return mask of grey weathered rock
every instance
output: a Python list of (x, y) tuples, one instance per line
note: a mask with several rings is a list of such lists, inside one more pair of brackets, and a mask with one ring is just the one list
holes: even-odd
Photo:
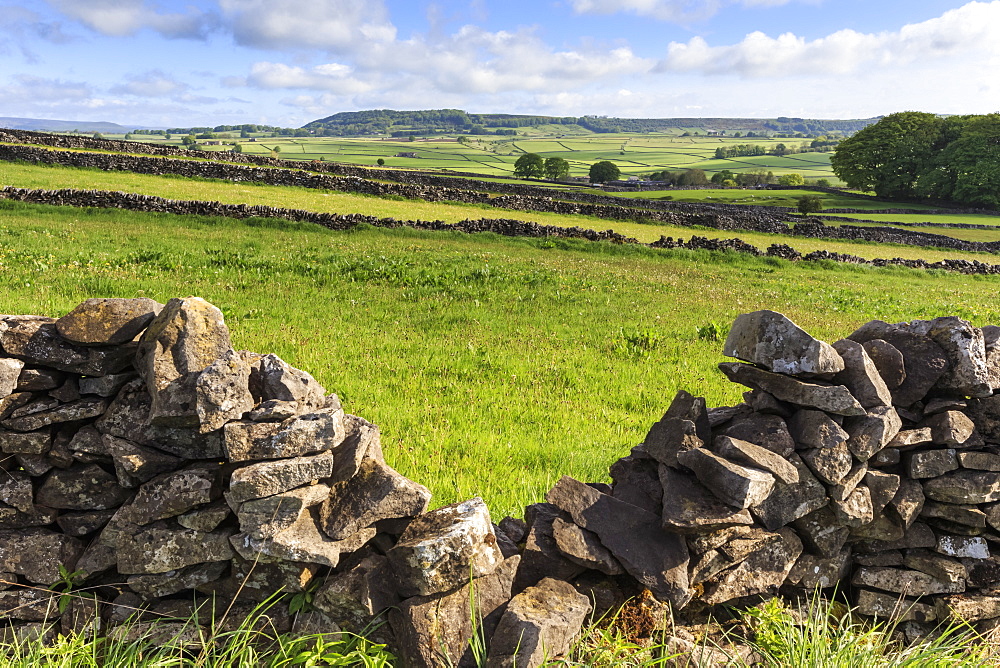
[(0, 530), (0, 572), (19, 574), (36, 585), (48, 586), (60, 579), (60, 565), (72, 573), (76, 562), (83, 550), (83, 544), (78, 539), (43, 528), (21, 528), (13, 530)]
[(849, 530), (837, 522), (832, 510), (827, 505), (801, 518), (795, 520), (792, 525), (803, 542), (807, 550), (813, 554), (825, 559), (829, 559), (840, 553), (849, 537)]
[(688, 589), (688, 551), (684, 540), (677, 535), (661, 530), (659, 517), (623, 502), (611, 496), (603, 494), (574, 479), (564, 476), (547, 495), (547, 500), (571, 515), (575, 524), (596, 533), (602, 544), (609, 549), (629, 574), (661, 600), (669, 602), (678, 607), (683, 607), (690, 599), (691, 594)]
[(960, 623), (965, 622), (972, 622), (1000, 617), (1000, 596), (992, 595), (961, 594), (959, 595), (945, 596), (935, 599), (935, 607), (938, 618), (944, 621)]
[(174, 470), (182, 464), (178, 458), (166, 454), (154, 449), (139, 445), (128, 440), (119, 438), (109, 435), (104, 435), (101, 439), (105, 453), (113, 459), (119, 483), (122, 487), (135, 487), (159, 474)]
[(260, 401), (273, 400), (295, 402), (303, 413), (317, 410), (325, 406), (325, 390), (309, 373), (292, 367), (276, 355), (263, 355), (254, 366), (251, 378), (251, 388)]
[(368, 459), (363, 461), (357, 474), (348, 480), (334, 484), (328, 498), (320, 509), (321, 525), (324, 532), (333, 539), (340, 540), (381, 520), (395, 518), (415, 517), (426, 510), (431, 497), (430, 490), (406, 478), (387, 465), (377, 460)]
[(771, 311), (763, 310), (738, 316), (731, 328), (723, 349), (723, 354), (760, 365), (774, 372), (793, 375), (830, 374), (843, 370), (844, 362), (833, 347), (811, 336), (782, 314)]
[(867, 587), (913, 597), (945, 593), (962, 593), (965, 589), (965, 582), (956, 582), (942, 581), (921, 571), (882, 567), (862, 567), (855, 572), (851, 581), (854, 586)]
[(715, 576), (704, 583), (705, 593), (702, 599), (707, 605), (714, 605), (753, 595), (775, 593), (784, 581), (802, 552), (802, 543), (791, 529), (783, 528), (778, 531), (781, 537), (780, 541), (770, 543), (748, 556), (738, 565)]
[(238, 419), (245, 413), (254, 408), (254, 399), (249, 390), (250, 367), (242, 356), (234, 351), (228, 349), (223, 355), (210, 364), (196, 376), (194, 384), (197, 418), (200, 431), (205, 433), (217, 430), (231, 420)]
[(41, 455), (46, 453), (50, 450), (52, 442), (52, 435), (49, 430), (25, 433), (11, 432), (0, 430), (0, 452), (11, 454), (30, 454)]
[(946, 520), (954, 523), (977, 528), (985, 528), (987, 523), (987, 514), (976, 505), (965, 505), (945, 504), (932, 501), (926, 501), (921, 511), (921, 517), (925, 519), (929, 518)]
[(966, 442), (973, 434), (975, 427), (973, 422), (965, 414), (958, 411), (948, 411), (929, 416), (921, 425), (931, 429), (932, 442), (937, 445), (960, 446)]
[(767, 471), (786, 484), (793, 484), (799, 482), (799, 476), (795, 467), (784, 458), (763, 447), (744, 441), (726, 436), (719, 436), (714, 439), (711, 450), (716, 454), (733, 462)]
[(110, 374), (98, 377), (81, 377), (79, 380), (79, 391), (81, 395), (96, 395), (102, 397), (109, 398), (114, 396), (128, 383), (136, 378), (136, 373), (129, 371), (117, 374)]
[(913, 321), (909, 324), (911, 329), (926, 335), (937, 343), (945, 353), (949, 361), (949, 368), (937, 382), (937, 387), (963, 395), (977, 397), (988, 396), (992, 394), (986, 360), (985, 342), (982, 331), (966, 321), (954, 316), (936, 318), (930, 321)]
[(32, 511), (34, 507), (33, 497), (34, 493), (31, 479), (26, 473), (17, 471), (5, 471), (0, 477), (0, 501), (22, 512), (28, 513)]
[(787, 457), (795, 450), (795, 442), (784, 419), (779, 416), (759, 413), (751, 413), (746, 416), (727, 425), (720, 435), (727, 436), (749, 442), (769, 450), (783, 457)]
[(907, 474), (912, 479), (934, 478), (955, 470), (959, 468), (958, 458), (955, 449), (936, 449), (909, 453), (906, 459), (907, 463)]
[(898, 388), (905, 378), (905, 369), (903, 355), (898, 349), (882, 339), (871, 339), (862, 344), (864, 349), (882, 377), (887, 387), (891, 390)]
[(851, 334), (848, 338), (863, 344), (874, 339), (882, 339), (897, 349), (902, 355), (904, 360), (905, 378), (892, 392), (894, 405), (908, 406), (924, 398), (930, 390), (945, 373), (949, 367), (948, 357), (939, 345), (927, 336), (909, 331), (896, 325), (890, 325), (881, 321), (871, 321)]
[(956, 536), (940, 535), (937, 540), (935, 551), (946, 556), (975, 559), (988, 559), (990, 555), (989, 545), (983, 537), (963, 536)]
[(932, 622), (938, 619), (938, 614), (933, 606), (900, 597), (899, 595), (860, 589), (857, 593), (857, 609), (860, 614), (886, 619), (892, 619), (899, 622), (908, 621), (915, 621), (923, 623)]
[(886, 511), (892, 516), (897, 517), (903, 524), (908, 530), (919, 514), (925, 501), (924, 490), (920, 483), (906, 478), (902, 478), (896, 494), (886, 507)]
[(674, 467), (678, 466), (678, 455), (687, 451), (703, 447), (705, 443), (697, 436), (697, 427), (694, 422), (686, 419), (665, 417), (660, 422), (655, 423), (643, 443), (649, 456), (661, 463)]
[(54, 508), (72, 510), (103, 510), (121, 505), (130, 496), (129, 492), (118, 484), (116, 478), (96, 465), (83, 466), (64, 470), (57, 470), (50, 473), (37, 491), (35, 499), (38, 504)]
[(333, 409), (293, 416), (279, 423), (231, 422), (223, 427), (225, 453), (229, 461), (236, 462), (297, 457), (335, 449), (345, 440), (344, 414), (342, 409)]
[(309, 509), (291, 526), (265, 539), (255, 539), (244, 533), (234, 535), (231, 539), (232, 545), (243, 559), (252, 560), (262, 558), (266, 560), (283, 560), (319, 564), (336, 568), (342, 555), (351, 553), (359, 549), (374, 537), (377, 532), (373, 529), (365, 529), (350, 537), (341, 541), (334, 541), (319, 530), (314, 507)]
[(4, 619), (37, 622), (50, 622), (58, 618), (58, 595), (41, 589), (29, 589), (20, 588), (12, 590), (0, 592), (0, 619)]
[(221, 530), (208, 533), (185, 529), (172, 530), (168, 529), (149, 528), (140, 531), (127, 540), (119, 543), (116, 552), (118, 571), (123, 574), (158, 574), (206, 562), (227, 561), (233, 557), (234, 553), (229, 540), (233, 532), (229, 530)]
[(152, 399), (150, 420), (154, 425), (199, 427), (195, 385), (200, 372), (230, 351), (230, 338), (220, 310), (200, 298), (192, 297), (184, 299), (171, 299), (143, 333), (136, 353), (135, 366), (144, 381)]
[(839, 524), (851, 527), (862, 526), (869, 523), (874, 519), (872, 504), (868, 488), (862, 485), (857, 487), (843, 502), (835, 499), (831, 499), (830, 507)]
[(81, 346), (68, 341), (58, 333), (54, 320), (35, 316), (0, 316), (0, 346), (6, 355), (22, 360), (29, 364), (91, 376), (101, 376), (122, 371), (131, 363), (135, 347), (129, 344), (115, 346)]
[(24, 367), (24, 361), (9, 358), (0, 358), (0, 398), (6, 397), (15, 392), (18, 388), (18, 381)]
[(845, 386), (864, 408), (870, 409), (880, 406), (887, 407), (892, 405), (892, 395), (878, 369), (862, 345), (849, 339), (843, 339), (834, 343), (833, 347), (840, 355), (844, 361), (845, 368), (833, 378), (834, 382)]
[(609, 551), (600, 542), (596, 534), (557, 517), (553, 522), (553, 536), (558, 548), (566, 558), (586, 568), (600, 571), (609, 575), (618, 575), (625, 572), (619, 563)]
[(942, 476), (923, 481), (923, 491), (927, 498), (945, 503), (962, 504), (974, 504), (987, 503), (1000, 500), (1000, 473), (996, 472), (965, 470), (957, 470)]
[(965, 582), (968, 577), (968, 572), (966, 568), (959, 560), (951, 558), (925, 550), (908, 550), (903, 556), (902, 564), (911, 569), (925, 573), (941, 581), (949, 583), (955, 586), (965, 586)]
[(818, 448), (802, 450), (798, 453), (802, 459), (819, 479), (828, 484), (833, 485), (840, 484), (853, 468), (854, 460), (846, 442), (833, 447)]
[(787, 576), (786, 583), (806, 590), (813, 591), (817, 588), (828, 588), (836, 586), (848, 575), (851, 564), (850, 549), (844, 549), (829, 557), (820, 557), (804, 552), (799, 557)]
[(503, 560), (485, 503), (477, 497), (468, 501), (449, 505), (419, 516), (409, 524), (397, 543), (387, 554), (402, 596), (431, 595), (452, 590), (468, 582), (470, 577), (476, 578), (491, 574)]
[(901, 430), (886, 447), (909, 449), (925, 445), (933, 444), (931, 428), (927, 427), (922, 427), (914, 429)]
[(579, 633), (591, 607), (588, 597), (579, 593), (568, 583), (546, 577), (537, 585), (529, 588), (513, 597), (508, 604), (493, 634), (486, 662), (487, 668), (536, 668), (546, 660), (565, 653), (575, 637)]
[(804, 448), (819, 448), (834, 447), (848, 439), (849, 435), (839, 424), (822, 411), (807, 409), (799, 409), (788, 422), (789, 430), (797, 446)]
[(721, 500), (696, 480), (662, 464), (659, 469), (659, 475), (663, 490), (662, 525), (665, 530), (681, 533), (702, 533), (732, 526), (753, 524), (753, 519), (747, 509), (737, 509)]
[(1000, 454), (985, 452), (959, 452), (957, 456), (959, 464), (962, 468), (985, 471), (1000, 472)]
[[(291, 490), (275, 495), (240, 503), (237, 513), (240, 523), (240, 530), (254, 539), (260, 540), (270, 538), (298, 522), (308, 508), (324, 502), (330, 496), (330, 487), (321, 483)], [(357, 527), (356, 530), (342, 536), (331, 536), (336, 540), (346, 539), (364, 527)]]
[(139, 524), (148, 524), (157, 520), (174, 517), (187, 512), (201, 505), (211, 503), (221, 496), (220, 471), (218, 465), (206, 463), (188, 466), (183, 469), (162, 474), (145, 483), (141, 486), (132, 502), (125, 508), (129, 521)]
[(656, 514), (661, 512), (663, 501), (663, 489), (659, 471), (659, 464), (656, 460), (649, 458), (641, 458), (634, 455), (629, 455), (618, 460), (610, 468), (610, 475), (614, 482), (612, 496), (630, 505), (635, 506)]
[(528, 527), (514, 584), (514, 591), (520, 591), (539, 582), (546, 577), (554, 577), (568, 581), (581, 574), (586, 569), (577, 563), (568, 559), (559, 549), (554, 536), (554, 523), (556, 519), (570, 520), (569, 514), (548, 503), (536, 503), (525, 508), (525, 517)]
[(379, 428), (375, 425), (362, 418), (351, 415), (343, 415), (343, 422), (346, 433), (342, 443), (334, 448), (334, 463), (331, 482), (339, 482), (348, 480), (358, 473), (364, 460), (369, 459), (384, 463), (381, 445)]
[(867, 473), (867, 465), (863, 463), (859, 463), (854, 465), (851, 470), (842, 480), (839, 484), (830, 486), (828, 489), (829, 494), (832, 501), (842, 502), (846, 501), (863, 480)]
[(492, 574), (467, 583), (453, 592), (431, 596), (417, 596), (406, 600), (390, 612), (389, 619), (405, 665), (415, 668), (437, 668), (443, 665), (467, 666), (476, 665), (469, 642), (477, 625), (483, 637), (491, 637), (502, 613), (502, 606), (510, 600), (514, 574), (517, 570), (519, 557), (512, 557), (500, 564)]
[(174, 571), (169, 571), (165, 573), (133, 575), (127, 578), (126, 582), (131, 590), (148, 598), (154, 598), (172, 595), (187, 589), (193, 589), (199, 586), (216, 580), (222, 576), (230, 566), (227, 560), (193, 565)]
[(12, 417), (3, 421), (3, 426), (14, 431), (28, 432), (39, 430), (54, 424), (92, 419), (102, 415), (108, 406), (108, 402), (102, 398), (89, 397), (67, 404), (58, 405), (48, 410), (41, 411), (18, 417)]
[(56, 320), (55, 325), (60, 335), (68, 341), (85, 345), (116, 345), (129, 342), (136, 338), (162, 309), (163, 305), (151, 299), (143, 298), (126, 299), (120, 298), (105, 298), (101, 299), (88, 299), (77, 306), (66, 315)]
[(880, 406), (871, 408), (867, 415), (849, 417), (844, 419), (844, 426), (849, 436), (847, 446), (860, 461), (867, 461), (890, 443), (895, 438), (902, 426), (902, 422), (896, 410), (890, 406)]
[(197, 507), (176, 517), (177, 521), (182, 527), (205, 532), (214, 531), (232, 512), (227, 503), (220, 500), (207, 505)]
[(759, 504), (750, 508), (752, 515), (770, 531), (775, 531), (781, 527), (822, 507), (829, 503), (825, 487), (817, 480), (808, 467), (796, 453), (789, 457), (789, 461), (796, 467), (799, 477), (799, 483), (787, 485), (777, 480), (774, 489), (770, 496)]
[(55, 519), (61, 531), (68, 536), (82, 537), (101, 529), (109, 521), (116, 511), (112, 509), (107, 510), (67, 512), (62, 513)]
[(739, 465), (702, 448), (678, 454), (678, 462), (694, 471), (699, 481), (709, 489), (720, 499), (736, 508), (744, 509), (762, 502), (771, 492), (775, 483), (775, 476), (759, 469)]
[(900, 483), (900, 478), (898, 475), (887, 473), (873, 469), (869, 469), (866, 473), (864, 479), (864, 483), (870, 490), (873, 508), (874, 512), (881, 512), (895, 496), (899, 489)]
[(355, 633), (365, 630), (378, 615), (399, 603), (400, 599), (393, 586), (391, 573), (387, 559), (380, 555), (373, 555), (365, 558), (348, 570), (330, 574), (316, 591), (313, 598), (314, 607), (329, 615), (342, 629)]
[(742, 363), (722, 363), (718, 367), (731, 381), (772, 394), (778, 399), (800, 406), (809, 407), (839, 415), (860, 415), (865, 413), (864, 409), (843, 385), (820, 384), (816, 382), (806, 382), (787, 376), (766, 371)]
[(230, 488), (226, 495), (231, 504), (274, 495), (300, 486), (314, 480), (328, 477), (332, 473), (333, 455), (329, 452), (324, 452), (318, 455), (260, 462), (241, 467), (233, 472), (230, 481)]
[(314, 584), (314, 579), (321, 567), (320, 565), (291, 561), (280, 561), (267, 558), (245, 559), (237, 555), (231, 562), (231, 574), (229, 583), (232, 587), (234, 595), (238, 590), (240, 599), (261, 602), (265, 600), (275, 592), (298, 593), (306, 591)]
[(14, 392), (30, 392), (49, 391), (59, 387), (66, 379), (67, 375), (60, 371), (48, 368), (25, 367), (23, 361), (5, 358), (4, 364), (8, 365), (8, 369), (19, 368), (20, 372), (15, 375), (15, 389), (2, 396), (6, 396)]

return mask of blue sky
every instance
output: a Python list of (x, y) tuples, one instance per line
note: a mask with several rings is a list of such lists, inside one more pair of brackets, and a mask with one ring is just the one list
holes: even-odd
[(910, 109), (942, 113), (986, 113), (1000, 111), (1000, 0), (966, 2), (941, 0), (162, 0), (0, 0), (0, 116), (115, 122), (148, 127), (262, 123), (293, 127), (341, 111), (375, 108), (416, 109), (451, 107), (467, 111), (639, 117), (706, 116), (860, 118)]

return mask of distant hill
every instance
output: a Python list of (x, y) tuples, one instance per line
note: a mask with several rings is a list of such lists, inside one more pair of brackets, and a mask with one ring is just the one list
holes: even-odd
[(833, 120), (781, 117), (769, 119), (735, 118), (682, 118), (640, 119), (597, 116), (565, 117), (501, 114), (474, 114), (455, 109), (400, 111), (382, 109), (340, 113), (310, 122), (302, 128), (318, 134), (333, 136), (353, 136), (371, 134), (388, 134), (396, 136), (455, 133), (478, 134), (512, 134), (515, 128), (540, 125), (577, 125), (596, 133), (633, 132), (660, 132), (684, 128), (704, 128), (719, 131), (789, 134), (802, 133), (811, 135), (837, 133), (851, 134), (875, 122), (879, 118), (844, 120)]
[(25, 130), (65, 132), (75, 130), (88, 133), (97, 132), (115, 134), (125, 133), (143, 126), (124, 126), (108, 122), (69, 121), (61, 120), (23, 118), (13, 117), (0, 117), (0, 127)]

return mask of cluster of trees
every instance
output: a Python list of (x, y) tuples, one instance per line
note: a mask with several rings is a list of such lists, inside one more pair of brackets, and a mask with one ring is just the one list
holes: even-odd
[(769, 149), (765, 145), (753, 144), (743, 144), (723, 146), (718, 147), (715, 152), (715, 159), (721, 159), (770, 155), (781, 156), (797, 153), (824, 151), (839, 144), (840, 140), (821, 137), (797, 147), (779, 143)]
[(652, 173), (647, 176), (648, 180), (662, 182), (669, 186), (700, 186), (717, 185), (726, 186), (753, 187), (780, 182), (772, 172), (763, 170), (752, 170), (744, 172), (735, 173), (729, 170), (722, 170), (713, 174), (711, 178), (702, 169), (689, 169), (681, 171), (671, 171), (667, 170)]
[(559, 180), (565, 178), (569, 175), (570, 164), (564, 158), (556, 157), (542, 158), (539, 154), (527, 153), (518, 158), (514, 167), (514, 175), (523, 178), (547, 178), (553, 180)]
[(716, 149), (715, 158), (719, 159), (754, 156), (762, 156), (767, 155), (768, 151), (766, 147), (762, 145), (752, 144), (740, 144), (736, 145), (721, 146)]
[(839, 144), (831, 161), (834, 173), (850, 187), (874, 192), (880, 196), (895, 199), (942, 199), (965, 205), (1000, 209), (1000, 114), (941, 117), (924, 112), (901, 112), (887, 116)]

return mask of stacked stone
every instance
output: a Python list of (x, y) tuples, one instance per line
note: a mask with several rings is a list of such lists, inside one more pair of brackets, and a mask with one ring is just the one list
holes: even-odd
[[(783, 592), (803, 594), (834, 585), (849, 591), (862, 614), (906, 621), (905, 630), (916, 638), (941, 621), (967, 620), (987, 629), (1000, 624), (1000, 424), (1000, 327), (977, 328), (956, 317), (893, 324), (873, 320), (833, 346), (815, 339), (785, 317), (770, 310), (741, 315), (733, 325), (723, 352), (744, 361), (719, 364), (726, 377), (749, 388), (739, 406), (707, 409), (703, 400), (680, 391), (662, 420), (654, 425), (643, 443), (610, 469), (615, 482), (605, 506), (616, 501), (683, 543), (673, 548), (676, 569), (669, 589), (652, 589), (676, 605), (693, 600), (689, 610)], [(615, 522), (626, 513), (620, 511), (580, 523)]]
[[(148, 299), (92, 299), (62, 318), (0, 315), (0, 449), (4, 471), (0, 486), (0, 612), (7, 634), (19, 637), (36, 634), (58, 621), (62, 629), (113, 633), (128, 618), (128, 634), (144, 634), (158, 621), (157, 633), (168, 638), (172, 628), (163, 618), (186, 618), (200, 605), (211, 604), (201, 619), (220, 619), (226, 610), (229, 625), (239, 624), (255, 605), (273, 595), (313, 594), (310, 612), (295, 617), (295, 629), (334, 632), (341, 628), (359, 631), (377, 614), (400, 601), (390, 570), (390, 558), (401, 568), (408, 548), (392, 549), (400, 537), (423, 535), (409, 521), (426, 510), (431, 493), (384, 464), (377, 426), (344, 412), (336, 395), (329, 394), (310, 376), (277, 357), (233, 350), (221, 312), (201, 298), (174, 299), (164, 306)], [(270, 609), (277, 630), (293, 629), (286, 602)], [(46, 589), (61, 579), (74, 590), (68, 608)], [(480, 500), (473, 510), (487, 513)]]

